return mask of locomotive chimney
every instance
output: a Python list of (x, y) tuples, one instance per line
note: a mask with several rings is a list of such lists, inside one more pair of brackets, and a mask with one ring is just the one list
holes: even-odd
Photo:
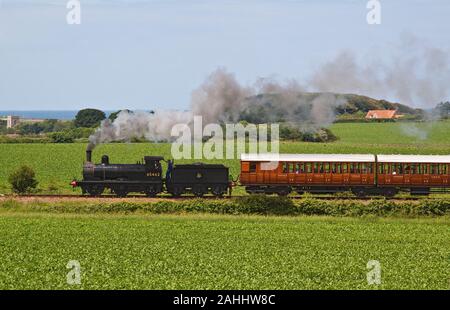
[(92, 160), (92, 150), (87, 150), (86, 153), (86, 160), (87, 162), (91, 162)]

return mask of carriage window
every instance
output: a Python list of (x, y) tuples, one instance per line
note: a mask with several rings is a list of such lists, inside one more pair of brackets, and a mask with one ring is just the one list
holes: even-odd
[(410, 169), (410, 174), (416, 174), (416, 165), (415, 164), (411, 164)]
[(437, 169), (435, 168), (437, 168), (435, 164), (430, 164), (430, 174), (437, 174)]
[(287, 163), (283, 163), (282, 166), (282, 173), (287, 173), (288, 169), (288, 164)]
[(251, 173), (254, 172), (252, 173), (256, 172), (256, 168), (257, 164), (256, 162), (251, 162), (250, 165), (250, 170), (249, 170)]
[(294, 171), (294, 164), (293, 163), (289, 163), (289, 173), (293, 173)]
[(421, 171), (421, 165), (420, 164), (416, 164), (415, 173), (417, 174), (421, 174), (422, 172), (421, 173), (422, 169)]
[(306, 172), (305, 167), (305, 163), (300, 163), (299, 165), (298, 163), (299, 171), (298, 169), (299, 173), (304, 173)]
[(361, 173), (363, 174), (367, 174), (367, 170), (368, 170), (367, 168), (367, 164), (363, 163), (359, 165), (361, 165)]
[(357, 163), (351, 163), (350, 166), (350, 173), (358, 174), (360, 173), (359, 164)]
[(448, 168), (447, 164), (441, 164), (441, 168), (440, 170), (442, 175), (447, 175), (448, 173)]
[(421, 166), (422, 174), (429, 174), (429, 172), (428, 165), (426, 164), (422, 164)]
[(397, 174), (396, 165), (397, 164), (391, 164), (389, 172), (394, 175)]
[(332, 163), (331, 166), (331, 172), (333, 173), (337, 173), (337, 170), (336, 163)]
[(314, 163), (313, 166), (314, 167), (313, 171), (314, 173), (318, 173), (319, 169), (319, 164), (318, 163)]
[(409, 164), (404, 164), (404, 174), (408, 175), (411, 174), (411, 165)]
[(311, 173), (312, 171), (312, 164), (310, 163), (306, 163), (306, 171), (307, 173)]
[(336, 163), (336, 172), (339, 174), (343, 173), (342, 172), (342, 166), (339, 162), (337, 165)]
[(324, 173), (324, 164), (323, 163), (319, 163), (318, 166), (319, 169), (318, 170), (319, 173)]
[(346, 174), (347, 172), (348, 174), (348, 164), (344, 163), (343, 165), (342, 163), (342, 173)]
[(378, 173), (380, 174), (384, 174), (385, 173), (384, 170), (384, 165), (382, 164), (378, 164)]
[(326, 173), (330, 173), (330, 164), (329, 163), (325, 163), (324, 166), (324, 172)]

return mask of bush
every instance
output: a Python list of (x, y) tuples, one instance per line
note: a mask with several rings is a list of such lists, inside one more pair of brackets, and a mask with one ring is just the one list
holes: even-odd
[(246, 196), (239, 199), (237, 204), (238, 212), (244, 214), (255, 214), (270, 215), (268, 214), (277, 215), (287, 215), (294, 214), (296, 210), (294, 203), (290, 198), (284, 197), (273, 196), (259, 195), (249, 195), (251, 196)]
[(18, 168), (17, 170), (10, 174), (8, 180), (12, 187), (13, 192), (20, 194), (26, 193), (36, 188), (38, 182), (35, 178), (35, 173), (33, 169), (25, 165)]
[(56, 132), (49, 134), (49, 136), (53, 143), (73, 143), (74, 141), (73, 137), (68, 133), (64, 132)]

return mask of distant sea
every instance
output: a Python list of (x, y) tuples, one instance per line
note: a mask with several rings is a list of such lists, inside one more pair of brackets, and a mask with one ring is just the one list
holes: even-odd
[[(0, 110), (0, 116), (5, 116), (10, 115), (19, 116), (22, 118), (28, 118), (47, 119), (70, 120), (74, 119), (79, 110), (72, 110), (74, 111), (66, 110), (56, 110), (44, 111), (46, 110), (39, 111), (27, 110), (20, 111), (14, 110)], [(114, 111), (104, 111), (107, 116)]]

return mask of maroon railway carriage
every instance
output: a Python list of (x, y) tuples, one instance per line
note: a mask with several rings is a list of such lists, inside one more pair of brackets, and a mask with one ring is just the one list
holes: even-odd
[(408, 190), (413, 194), (429, 194), (431, 190), (438, 191), (446, 191), (450, 190), (449, 178), (450, 164), (450, 156), (426, 155), (377, 155), (377, 162), (378, 168), (377, 187), (392, 187), (398, 190)]
[[(432, 188), (443, 190), (449, 190), (449, 172), (450, 156), (421, 156), (399, 155), (377, 155), (309, 154), (241, 154), (241, 166), (240, 183), (245, 186), (247, 192), (286, 195), (293, 191), (300, 193), (306, 192), (323, 193), (330, 193), (346, 191), (350, 190), (360, 197), (369, 194), (382, 194), (388, 196), (393, 196), (400, 190), (407, 190), (414, 194), (428, 194)], [(266, 164), (270, 162), (275, 164), (268, 169)]]

